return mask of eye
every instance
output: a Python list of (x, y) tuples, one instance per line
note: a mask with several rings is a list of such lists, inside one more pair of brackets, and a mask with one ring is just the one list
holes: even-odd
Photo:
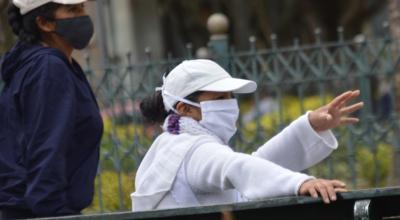
[(218, 100), (230, 99), (234, 96), (233, 95), (232, 93), (224, 93), (217, 95), (215, 99)]
[(68, 10), (70, 12), (75, 13), (79, 13), (83, 11), (85, 7), (85, 6), (84, 4), (80, 4), (78, 5), (74, 5), (69, 7)]
[(220, 100), (226, 99), (226, 96), (222, 95), (220, 96), (219, 96), (215, 99)]

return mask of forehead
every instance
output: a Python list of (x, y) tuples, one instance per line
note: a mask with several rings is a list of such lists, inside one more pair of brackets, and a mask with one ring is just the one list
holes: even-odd
[(230, 98), (232, 97), (232, 93), (230, 92), (219, 92), (205, 91), (201, 93), (198, 98), (200, 102), (201, 101), (212, 100), (216, 99), (225, 98)]
[(68, 4), (62, 5), (57, 9), (56, 13), (56, 17), (59, 18), (67, 18), (81, 15), (85, 13), (85, 10), (84, 3), (79, 3), (81, 4)]

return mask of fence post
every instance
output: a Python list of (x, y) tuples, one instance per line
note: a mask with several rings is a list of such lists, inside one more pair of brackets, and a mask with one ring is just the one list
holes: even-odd
[(229, 27), (229, 21), (226, 15), (219, 13), (215, 13), (209, 17), (207, 23), (207, 27), (210, 33), (210, 40), (208, 44), (209, 49), (211, 53), (212, 58), (227, 70), (229, 63), (228, 53), (229, 51), (228, 37), (227, 34)]

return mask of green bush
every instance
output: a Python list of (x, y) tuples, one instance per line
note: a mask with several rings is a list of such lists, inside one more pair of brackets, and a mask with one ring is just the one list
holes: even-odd
[(357, 172), (359, 176), (360, 184), (361, 187), (370, 187), (372, 186), (377, 187), (388, 186), (388, 179), (391, 172), (393, 161), (393, 146), (385, 144), (379, 144), (376, 149), (369, 149), (365, 147), (359, 148), (356, 153), (357, 165)]
[[(117, 211), (122, 211), (131, 210), (131, 202), (130, 195), (134, 190), (134, 173), (120, 173), (120, 177), (117, 172), (109, 171), (103, 171), (96, 179), (96, 189), (92, 205), (83, 211), (86, 213), (94, 213), (102, 211), (108, 212)], [(105, 210), (101, 210), (100, 201), (100, 199), (104, 209)], [(101, 194), (101, 197), (98, 195)]]

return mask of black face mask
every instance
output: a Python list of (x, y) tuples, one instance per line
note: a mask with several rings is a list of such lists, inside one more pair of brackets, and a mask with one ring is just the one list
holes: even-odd
[(78, 17), (63, 19), (58, 19), (54, 22), (56, 22), (56, 28), (55, 33), (56, 33), (63, 38), (72, 45), (72, 47), (79, 50), (87, 47), (94, 33), (94, 26), (92, 21), (89, 16), (82, 16)]

